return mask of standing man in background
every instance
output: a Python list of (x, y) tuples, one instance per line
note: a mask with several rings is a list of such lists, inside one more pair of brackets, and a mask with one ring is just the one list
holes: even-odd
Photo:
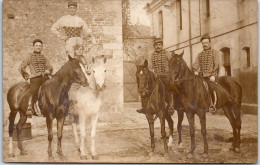
[[(92, 34), (92, 31), (85, 22), (84, 20), (76, 15), (78, 3), (77, 2), (71, 1), (72, 2), (68, 2), (68, 8), (69, 14), (61, 17), (56, 23), (55, 22), (51, 28), (51, 31), (59, 38), (65, 41), (65, 46), (66, 54), (72, 56), (70, 57), (74, 57), (74, 46), (79, 45), (83, 45), (83, 40), (82, 38), (83, 34), (86, 35), (90, 36), (92, 40), (93, 45), (94, 44), (96, 43), (95, 39)], [(65, 34), (61, 34), (60, 30), (64, 30)]]

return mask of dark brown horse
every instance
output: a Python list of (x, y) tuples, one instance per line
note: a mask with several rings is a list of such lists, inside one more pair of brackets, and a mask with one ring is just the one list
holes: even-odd
[[(190, 128), (191, 144), (191, 148), (189, 152), (188, 157), (192, 157), (193, 152), (195, 149), (195, 139), (194, 116), (195, 114), (199, 116), (200, 121), (201, 125), (201, 133), (203, 137), (204, 143), (204, 150), (203, 157), (207, 157), (208, 153), (208, 144), (206, 136), (206, 110), (210, 105), (209, 97), (209, 93), (206, 89), (203, 80), (200, 76), (196, 76), (191, 72), (186, 63), (183, 59), (183, 53), (180, 55), (173, 54), (169, 64), (170, 70), (169, 76), (170, 82), (170, 87), (172, 91), (175, 96), (174, 99), (175, 105), (179, 106), (178, 108), (183, 107), (189, 122)], [(231, 149), (236, 152), (240, 152), (240, 139), (241, 121), (240, 112), (242, 93), (242, 88), (240, 84), (234, 78), (227, 76), (223, 76), (218, 78), (218, 85), (212, 82), (208, 86), (214, 86), (219, 90), (216, 90), (217, 100), (216, 107), (217, 109), (222, 108), (226, 116), (229, 120), (233, 130), (233, 141)]]
[(173, 132), (173, 121), (167, 111), (165, 104), (165, 88), (162, 81), (152, 72), (147, 68), (148, 64), (147, 60), (146, 60), (143, 65), (141, 65), (137, 66), (136, 79), (137, 77), (138, 90), (145, 103), (144, 104), (145, 113), (147, 120), (149, 124), (150, 133), (151, 141), (151, 146), (152, 150), (151, 154), (153, 154), (155, 146), (154, 135), (154, 122), (156, 117), (160, 118), (161, 128), (161, 132), (162, 138), (164, 142), (165, 156), (169, 155), (168, 154), (168, 148), (165, 129), (165, 118), (167, 121), (169, 126), (170, 132), (170, 143), (172, 142)]
[[(48, 148), (48, 153), (49, 157), (52, 157), (52, 151), (51, 144), (53, 137), (52, 129), (53, 123), (53, 119), (56, 118), (57, 122), (57, 135), (58, 139), (57, 152), (62, 157), (62, 150), (61, 143), (63, 126), (65, 118), (68, 112), (69, 105), (68, 92), (70, 88), (72, 83), (78, 83), (84, 86), (88, 85), (86, 73), (82, 64), (76, 59), (69, 57), (69, 59), (53, 77), (45, 82), (40, 88), (38, 93), (39, 99), (39, 107), (42, 114), (46, 119), (46, 122), (48, 130), (48, 139), (49, 143)], [(19, 83), (10, 88), (7, 94), (7, 100), (11, 111), (9, 118), (9, 135), (10, 139), (9, 146), (9, 156), (14, 156), (12, 141), (12, 137), (14, 129), (14, 122), (17, 112), (21, 113), (20, 114), (20, 118), (17, 127), (18, 147), (20, 150), (20, 154), (23, 155), (27, 154), (23, 147), (21, 137), (21, 132), (24, 125), (27, 119), (26, 112), (28, 105), (28, 98), (24, 97), (26, 92), (29, 88), (29, 83), (23, 82), (24, 83)]]

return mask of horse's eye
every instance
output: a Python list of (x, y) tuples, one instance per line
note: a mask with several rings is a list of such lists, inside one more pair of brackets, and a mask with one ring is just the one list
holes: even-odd
[(95, 73), (94, 69), (93, 72), (94, 73)]
[(103, 71), (106, 72), (106, 70)]

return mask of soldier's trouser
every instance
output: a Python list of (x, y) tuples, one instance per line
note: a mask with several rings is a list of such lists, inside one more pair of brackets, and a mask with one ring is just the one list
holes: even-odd
[(74, 58), (74, 46), (78, 44), (81, 45), (83, 45), (83, 39), (80, 37), (72, 37), (68, 39), (67, 39), (65, 43), (65, 49), (66, 53), (67, 53), (72, 57)]
[[(30, 88), (28, 92), (29, 98), (29, 106), (32, 106), (32, 104), (33, 104), (37, 101), (38, 97), (38, 92), (39, 88), (45, 81), (49, 79), (48, 76), (36, 76), (38, 77), (34, 77), (30, 79)], [(29, 107), (31, 108), (33, 107)]]

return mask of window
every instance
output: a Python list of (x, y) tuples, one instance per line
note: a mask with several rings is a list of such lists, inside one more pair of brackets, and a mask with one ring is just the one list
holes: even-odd
[(210, 17), (210, 1), (208, 0), (206, 0), (206, 16), (209, 17)]
[(250, 67), (251, 63), (250, 62), (250, 48), (249, 47), (245, 47), (242, 49), (243, 53), (243, 58), (244, 56), (243, 60), (244, 66), (249, 67)]
[(223, 64), (223, 65), (225, 69), (226, 75), (231, 76), (231, 70), (230, 55), (230, 48), (225, 47), (220, 50), (223, 54), (223, 57), (222, 58), (224, 63)]
[(158, 15), (159, 19), (158, 18), (159, 22), (159, 37), (163, 38), (163, 16), (162, 11), (159, 11)]
[(180, 30), (182, 30), (182, 5), (181, 0), (177, 0), (176, 3), (177, 1), (177, 11), (176, 9), (177, 13), (177, 19), (178, 23), (177, 24)]

